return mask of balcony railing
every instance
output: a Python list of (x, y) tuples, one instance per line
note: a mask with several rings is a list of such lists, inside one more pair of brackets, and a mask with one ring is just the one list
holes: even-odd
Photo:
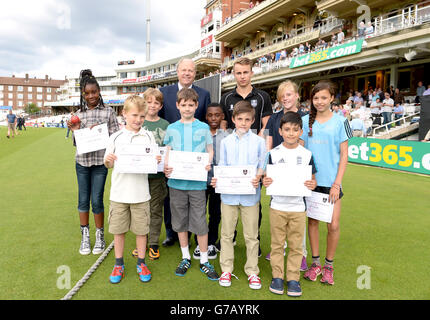
[[(304, 27), (297, 29), (292, 30), (291, 33), (292, 37), (277, 43), (257, 50), (252, 52), (247, 51), (244, 56), (254, 59), (268, 53), (277, 51), (298, 45), (298, 44), (307, 42), (319, 37), (321, 35), (327, 34), (334, 29), (342, 27), (343, 20), (339, 19), (335, 17), (328, 17), (320, 22), (320, 23), (312, 27)], [(222, 65), (222, 68), (227, 68), (231, 66), (233, 59), (226, 57)]]
[(426, 22), (430, 22), (430, 1), (425, 1), (412, 6), (409, 6), (401, 10), (402, 11), (398, 15), (392, 16), (392, 14), (388, 14), (382, 15), (376, 18), (374, 23), (375, 31), (374, 35), (378, 36), (393, 32), (420, 25)]

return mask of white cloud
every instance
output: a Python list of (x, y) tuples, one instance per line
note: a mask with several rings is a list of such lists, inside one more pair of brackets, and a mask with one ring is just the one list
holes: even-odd
[[(0, 20), (2, 24), (0, 31), (0, 76), (23, 76), (26, 72), (32, 77), (42, 77), (46, 74), (57, 79), (63, 79), (65, 75), (78, 75), (81, 69), (90, 68), (96, 73), (113, 74), (117, 61), (133, 59), (141, 63), (145, 63), (146, 33), (146, 6), (144, 0), (73, 0), (65, 1), (43, 0), (34, 1), (28, 0), (16, 0), (12, 1), (2, 1), (0, 7)], [(200, 47), (200, 20), (204, 14), (205, 0), (152, 0), (151, 5), (151, 61), (176, 57), (183, 54), (187, 54)]]

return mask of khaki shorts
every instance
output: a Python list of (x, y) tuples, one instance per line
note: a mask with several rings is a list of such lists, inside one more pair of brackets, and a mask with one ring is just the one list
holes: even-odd
[(14, 130), (15, 130), (15, 124), (13, 123), (8, 123), (8, 128)]
[(132, 204), (121, 203), (110, 201), (109, 218), (108, 216), (109, 228), (109, 232), (112, 234), (123, 234), (129, 231), (133, 232), (136, 235), (146, 235), (149, 233), (150, 217), (150, 206), (149, 201), (140, 203)]

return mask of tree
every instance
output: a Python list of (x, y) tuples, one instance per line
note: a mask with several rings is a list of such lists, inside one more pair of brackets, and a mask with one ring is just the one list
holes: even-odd
[(40, 112), (41, 110), (37, 105), (33, 103), (29, 103), (26, 107), (25, 109), (26, 113), (30, 114), (34, 114)]

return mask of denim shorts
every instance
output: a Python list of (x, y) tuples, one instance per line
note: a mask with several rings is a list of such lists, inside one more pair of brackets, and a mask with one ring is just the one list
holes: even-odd
[(108, 172), (108, 169), (103, 165), (87, 167), (82, 166), (76, 162), (76, 170), (78, 185), (79, 194), (78, 201), (78, 212), (89, 212), (90, 208), (90, 200), (93, 213), (98, 214), (104, 212), (104, 205), (103, 201), (105, 184)]

